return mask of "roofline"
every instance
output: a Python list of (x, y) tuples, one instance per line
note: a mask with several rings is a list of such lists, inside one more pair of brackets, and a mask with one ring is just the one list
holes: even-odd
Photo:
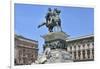
[(93, 37), (95, 36), (92, 34), (91, 35), (87, 35), (74, 38), (70, 38), (65, 41), (73, 41), (83, 39)]
[(23, 39), (34, 42), (38, 43), (38, 41), (27, 38), (26, 38), (21, 35), (19, 35), (15, 34), (15, 37), (19, 37), (19, 38)]

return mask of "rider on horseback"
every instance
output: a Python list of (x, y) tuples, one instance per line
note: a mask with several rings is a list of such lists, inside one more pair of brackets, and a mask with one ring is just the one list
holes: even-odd
[(51, 8), (48, 8), (48, 12), (45, 17), (47, 25), (48, 24), (50, 24), (52, 20), (53, 13)]
[(48, 8), (48, 12), (45, 17), (46, 21), (47, 22), (44, 22), (40, 25), (37, 27), (39, 28), (44, 25), (46, 25), (47, 29), (48, 27), (49, 32), (53, 32), (53, 29), (56, 25), (58, 29), (59, 27), (62, 32), (61, 25), (61, 20), (59, 16), (59, 15), (61, 11), (56, 8), (52, 11), (52, 9), (50, 8)]

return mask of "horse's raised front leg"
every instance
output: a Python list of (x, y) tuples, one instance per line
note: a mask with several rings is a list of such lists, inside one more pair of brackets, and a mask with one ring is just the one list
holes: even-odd
[(39, 25), (38, 24), (38, 28), (39, 28), (46, 24), (45, 22)]

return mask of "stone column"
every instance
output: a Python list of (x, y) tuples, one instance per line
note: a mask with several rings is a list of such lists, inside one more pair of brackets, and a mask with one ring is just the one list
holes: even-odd
[(78, 49), (76, 52), (76, 59), (79, 59), (78, 53)]
[(74, 60), (74, 51), (72, 51), (72, 60)]
[(87, 50), (85, 50), (85, 59), (88, 59)]
[(90, 59), (92, 59), (93, 58), (92, 49), (90, 49)]
[(83, 53), (81, 49), (80, 51), (80, 60), (84, 59), (83, 58)]
[(85, 59), (88, 59), (87, 50), (88, 49), (87, 42), (84, 47), (85, 51)]

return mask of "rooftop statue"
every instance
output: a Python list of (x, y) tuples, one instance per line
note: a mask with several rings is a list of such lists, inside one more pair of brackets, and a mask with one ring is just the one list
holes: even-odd
[(48, 29), (49, 32), (54, 32), (53, 29), (55, 26), (61, 30), (62, 32), (61, 24), (61, 20), (59, 16), (61, 12), (61, 11), (56, 8), (54, 8), (53, 12), (51, 8), (48, 8), (48, 11), (45, 17), (46, 21), (46, 22), (41, 23), (43, 24), (38, 25), (38, 29), (39, 28), (45, 25)]

